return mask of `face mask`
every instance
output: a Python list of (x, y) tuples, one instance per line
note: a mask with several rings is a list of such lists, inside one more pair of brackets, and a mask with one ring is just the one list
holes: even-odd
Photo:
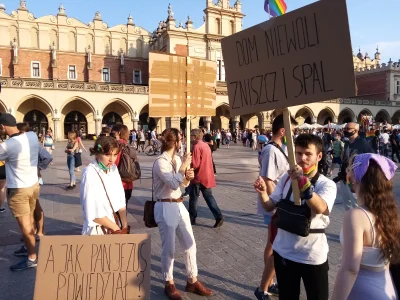
[(348, 138), (353, 136), (356, 132), (355, 131), (351, 132), (347, 131), (343, 131), (345, 132), (343, 133), (345, 137), (347, 137)]
[(317, 167), (317, 165), (315, 165), (309, 168), (301, 168), (303, 169), (303, 173), (306, 177), (307, 176), (313, 172)]
[(98, 162), (98, 166), (99, 166), (101, 170), (106, 171), (110, 170), (101, 162)]

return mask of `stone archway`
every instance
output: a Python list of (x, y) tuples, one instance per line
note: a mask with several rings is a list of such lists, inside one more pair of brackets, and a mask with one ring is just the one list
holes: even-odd
[(38, 137), (42, 137), (46, 132), (49, 127), (49, 123), (48, 119), (44, 113), (39, 110), (34, 109), (27, 113), (24, 117), (23, 122), (25, 122), (29, 124), (30, 129), (38, 135)]
[(144, 133), (145, 132), (148, 130), (157, 129), (158, 125), (157, 127), (158, 120), (149, 116), (149, 106), (147, 105), (145, 105), (140, 112), (139, 117), (139, 122), (138, 124), (140, 129), (143, 129)]
[(225, 129), (229, 129), (229, 121), (231, 117), (229, 105), (225, 104), (225, 103), (216, 108), (216, 116), (211, 117), (211, 130)]
[(338, 120), (338, 124), (343, 124), (351, 122), (355, 122), (356, 120), (356, 118), (354, 112), (349, 108), (345, 108), (339, 113)]
[(309, 107), (306, 106), (302, 108), (295, 114), (295, 119), (300, 118), (300, 117), (304, 119), (304, 123), (311, 124), (315, 122), (315, 116), (313, 112)]
[[(82, 98), (76, 97), (68, 100), (61, 110), (61, 116), (60, 120), (63, 127), (63, 137), (67, 138), (68, 131), (74, 130), (78, 130), (82, 133), (82, 138), (86, 138), (87, 135), (91, 135), (96, 133), (95, 122), (95, 111), (92, 105), (86, 100)], [(97, 115), (100, 116), (100, 112), (97, 112)]]
[(133, 113), (131, 107), (124, 101), (120, 99), (114, 99), (104, 107), (102, 112), (103, 118), (102, 124), (106, 124), (105, 122), (106, 120), (109, 124), (107, 125), (115, 125), (113, 124), (121, 123), (127, 125), (130, 130), (133, 125), (132, 124), (132, 117)]
[(364, 115), (369, 116), (367, 117), (373, 116), (372, 112), (368, 109), (365, 108), (358, 114), (357, 118), (357, 122), (360, 123), (361, 123), (361, 117)]
[(113, 112), (110, 112), (106, 114), (103, 116), (102, 122), (102, 126), (103, 125), (110, 127), (111, 127), (117, 124), (124, 124), (122, 117), (117, 113)]
[(391, 121), (392, 119), (392, 124), (396, 125), (399, 124), (400, 124), (400, 110), (396, 111), (393, 115)]
[(7, 113), (8, 111), (6, 106), (3, 101), (0, 100), (0, 113)]
[(18, 106), (16, 109), (15, 115), (17, 122), (28, 122), (33, 131), (37, 133), (39, 137), (44, 133), (45, 133), (47, 129), (52, 127), (50, 121), (52, 120), (53, 110), (49, 103), (44, 99), (40, 97), (35, 95), (30, 96), (26, 97), (20, 101)]
[(375, 122), (384, 123), (386, 120), (389, 124), (391, 121), (391, 119), (389, 114), (385, 109), (382, 109), (376, 114), (375, 118)]
[(334, 113), (330, 108), (327, 107), (320, 111), (317, 118), (317, 123), (321, 125), (325, 125), (329, 122), (333, 123), (335, 118), (335, 114)]

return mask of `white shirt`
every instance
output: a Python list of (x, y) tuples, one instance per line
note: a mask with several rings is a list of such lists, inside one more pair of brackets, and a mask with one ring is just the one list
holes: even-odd
[(183, 185), (184, 179), (182, 175), (178, 172), (182, 164), (181, 160), (179, 156), (175, 155), (175, 169), (173, 166), (172, 159), (167, 152), (163, 152), (157, 159), (154, 164), (153, 169), (154, 200), (165, 199), (177, 199), (181, 197), (182, 193), (179, 186)]
[[(289, 169), (289, 165), (288, 161), (281, 151), (278, 148), (271, 144), (264, 147), (261, 153), (261, 166), (259, 174), (261, 176), (266, 177), (273, 181), (276, 186), (281, 178), (286, 174)], [(268, 212), (264, 209), (259, 201), (257, 201), (257, 214), (264, 215), (272, 215), (274, 212)], [(287, 156), (287, 147), (281, 148)]]
[[(313, 233), (306, 237), (302, 237), (278, 228), (278, 232), (273, 244), (273, 250), (277, 252), (282, 257), (295, 262), (312, 265), (319, 265), (326, 262), (329, 249), (326, 236), (325, 234)], [(315, 185), (315, 193), (319, 195), (327, 204), (329, 212), (331, 212), (335, 201), (337, 190), (336, 184), (331, 180), (322, 175), (320, 175), (318, 180)], [(275, 203), (286, 197), (291, 183), (291, 179), (285, 184), (288, 175), (286, 175), (281, 178), (273, 193), (270, 195), (270, 199)], [(321, 214), (316, 215), (311, 209), (311, 224), (310, 228), (315, 229), (320, 229), (327, 228), (330, 222), (329, 217)], [(290, 200), (293, 201), (293, 195), (292, 193)]]
[(384, 144), (388, 144), (389, 142), (389, 134), (387, 133), (381, 133), (379, 137), (380, 143)]
[(27, 188), (35, 185), (38, 181), (37, 171), (39, 147), (38, 138), (34, 132), (27, 132), (13, 137), (0, 144), (0, 161), (6, 161), (5, 168), (6, 172), (7, 184), (8, 188)]
[[(124, 189), (123, 188), (121, 178), (117, 168), (114, 164), (107, 173), (107, 174), (99, 168), (97, 161), (92, 161), (84, 170), (82, 174), (82, 178), (80, 190), (80, 198), (82, 209), (82, 213), (84, 221), (82, 233), (84, 235), (90, 234), (92, 227), (100, 225), (93, 221), (94, 219), (106, 217), (110, 220), (115, 223), (111, 207), (107, 197), (108, 193), (109, 197), (115, 212), (126, 206)], [(99, 174), (103, 180), (107, 193), (104, 188), (101, 180), (98, 174)]]
[(151, 132), (151, 138), (152, 140), (156, 140), (156, 134), (154, 130), (152, 131)]

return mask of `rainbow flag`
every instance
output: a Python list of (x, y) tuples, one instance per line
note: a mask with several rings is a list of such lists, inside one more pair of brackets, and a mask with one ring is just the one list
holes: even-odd
[(282, 15), (286, 13), (287, 7), (285, 0), (265, 0), (264, 7), (265, 11), (271, 15), (273, 17), (281, 16)]

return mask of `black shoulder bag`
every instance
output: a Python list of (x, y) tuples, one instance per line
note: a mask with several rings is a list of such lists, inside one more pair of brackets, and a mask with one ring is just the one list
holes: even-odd
[(288, 162), (289, 162), (288, 157), (281, 147), (275, 142), (271, 141), (272, 142), (268, 142), (267, 145), (271, 144), (272, 145), (281, 151), (281, 152), (285, 157)]
[[(310, 234), (315, 233), (325, 233), (325, 229), (310, 229), (311, 221), (311, 210), (306, 203), (299, 206), (294, 204), (290, 199), (292, 192), (292, 187), (290, 183), (290, 187), (287, 194), (286, 198), (281, 200), (277, 204), (277, 212), (276, 210), (277, 217), (276, 221), (277, 227), (291, 233), (295, 234), (299, 236), (306, 237)], [(311, 180), (311, 184), (315, 185), (319, 177), (319, 172)]]

